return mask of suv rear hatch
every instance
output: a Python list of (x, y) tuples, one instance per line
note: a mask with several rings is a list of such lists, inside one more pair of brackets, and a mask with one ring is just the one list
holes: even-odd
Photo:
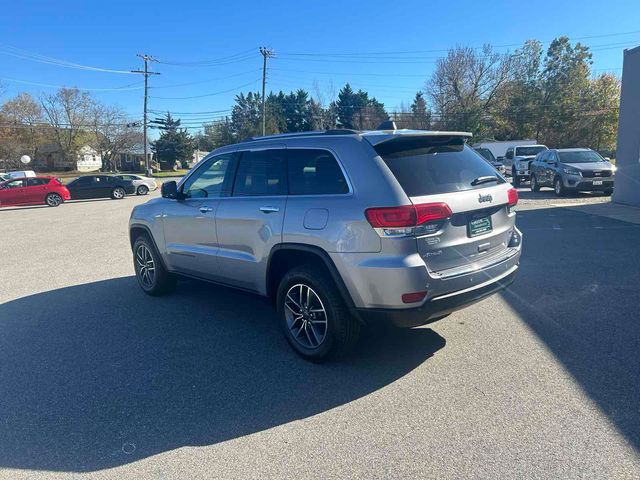
[(515, 222), (512, 208), (517, 202), (517, 191), (478, 154), (465, 144), (465, 135), (458, 133), (447, 134), (443, 133), (436, 135), (399, 135), (373, 145), (375, 149), (394, 175), (418, 211), (436, 211), (435, 215), (418, 216), (418, 225), (410, 232), (415, 238), (418, 251), (430, 271), (438, 276), (445, 277), (461, 274), (496, 263), (507, 257)]

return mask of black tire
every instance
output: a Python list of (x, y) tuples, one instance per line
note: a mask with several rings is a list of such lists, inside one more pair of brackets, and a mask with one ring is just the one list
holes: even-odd
[(512, 169), (512, 182), (514, 187), (520, 187), (521, 181), (520, 182), (520, 177), (517, 176), (516, 171), (515, 169)]
[[(294, 268), (285, 274), (279, 285), (277, 293), (277, 312), (285, 337), (294, 350), (305, 359), (315, 362), (320, 362), (341, 356), (349, 352), (357, 342), (360, 332), (360, 323), (350, 313), (331, 278), (323, 269), (310, 265), (303, 265)], [(324, 335), (318, 345), (312, 346), (307, 345), (301, 340), (306, 337), (300, 334), (297, 340), (292, 329), (297, 330), (300, 325), (299, 335), (303, 330), (308, 340), (312, 343), (307, 330), (314, 330), (313, 325), (303, 329), (302, 321), (308, 325), (307, 320), (299, 317), (299, 323), (292, 322), (290, 327), (289, 321), (293, 313), (287, 305), (292, 305), (287, 294), (290, 290), (298, 288), (299, 284), (310, 288), (317, 298), (314, 306), (314, 301), (307, 303), (306, 308), (310, 311), (315, 307), (325, 310), (316, 320), (320, 324), (324, 315), (325, 326)], [(318, 336), (313, 332), (313, 337), (318, 341)], [(310, 319), (309, 323), (317, 324)], [(303, 302), (298, 299), (302, 307)]]
[(121, 187), (114, 187), (111, 193), (111, 198), (114, 199), (123, 199), (126, 195), (126, 191)]
[(556, 195), (556, 196), (561, 197), (566, 195), (566, 190), (564, 186), (560, 177), (555, 177), (554, 182), (554, 191)]
[[(153, 296), (159, 296), (167, 294), (173, 291), (176, 285), (176, 277), (166, 270), (154, 245), (147, 235), (140, 235), (135, 239), (133, 250), (133, 258), (134, 268), (139, 285), (146, 294)], [(149, 276), (145, 276), (142, 264), (149, 266), (148, 259), (152, 261), (153, 271)], [(145, 253), (141, 249), (146, 251)]]
[(50, 193), (46, 195), (45, 200), (45, 204), (50, 207), (57, 207), (61, 204), (63, 203), (63, 199), (59, 194), (55, 193)]
[(138, 195), (147, 195), (149, 191), (149, 188), (145, 185), (141, 185), (137, 188), (136, 193)]
[(537, 181), (537, 178), (534, 176), (536, 175), (531, 175), (530, 186), (531, 191), (534, 192), (539, 192), (540, 190), (540, 186)]

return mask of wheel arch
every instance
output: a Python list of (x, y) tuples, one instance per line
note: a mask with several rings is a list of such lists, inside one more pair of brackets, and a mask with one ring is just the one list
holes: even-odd
[(299, 265), (308, 264), (317, 265), (324, 269), (331, 277), (348, 309), (354, 313), (356, 312), (355, 305), (348, 290), (335, 265), (328, 253), (319, 247), (309, 245), (293, 243), (284, 243), (274, 246), (270, 253), (268, 261), (266, 277), (266, 291), (267, 297), (275, 306), (275, 298), (280, 281), (287, 271)]
[(164, 258), (159, 249), (156, 243), (153, 235), (149, 227), (143, 224), (132, 224), (129, 228), (129, 235), (130, 245), (132, 253), (135, 242), (138, 237), (142, 235), (146, 235), (150, 240), (154, 249), (158, 255), (163, 267), (168, 271), (167, 265)]

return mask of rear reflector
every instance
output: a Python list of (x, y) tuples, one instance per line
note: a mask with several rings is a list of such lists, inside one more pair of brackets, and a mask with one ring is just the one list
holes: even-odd
[(437, 220), (442, 220), (451, 216), (452, 212), (446, 203), (430, 203), (426, 204), (409, 205), (394, 207), (382, 207), (370, 208), (365, 211), (365, 215), (370, 224), (375, 228), (387, 228), (410, 227)]
[(420, 291), (422, 292), (407, 293), (402, 295), (402, 299), (403, 303), (415, 303), (420, 302), (426, 297), (427, 293), (427, 291)]
[(508, 206), (511, 207), (515, 206), (518, 202), (519, 196), (518, 198), (518, 193), (517, 189), (513, 188), (511, 188), (508, 192)]

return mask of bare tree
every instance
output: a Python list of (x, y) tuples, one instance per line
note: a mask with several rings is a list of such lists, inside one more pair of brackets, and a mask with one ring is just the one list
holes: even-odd
[(430, 98), (436, 111), (441, 117), (442, 122), (446, 128), (451, 128), (469, 130), (475, 133), (481, 133), (483, 116), (490, 113), (502, 86), (509, 80), (512, 55), (493, 52), (491, 45), (486, 45), (479, 51), (469, 47), (457, 47), (449, 52), (446, 57), (438, 60), (435, 71), (425, 85), (425, 91)]
[(315, 99), (312, 105), (312, 109), (314, 121), (314, 129), (335, 129), (337, 125), (337, 114), (333, 106), (337, 96), (335, 87), (332, 81), (323, 90), (320, 86), (316, 79), (313, 83), (313, 90)]
[(50, 125), (53, 133), (53, 138), (59, 149), (64, 160), (68, 161), (76, 158), (82, 144), (94, 144), (94, 139), (91, 134), (91, 124), (94, 101), (90, 95), (75, 88), (61, 88), (57, 93), (50, 95), (44, 94), (41, 98), (41, 103), (46, 119)]
[(45, 137), (46, 127), (43, 123), (43, 113), (39, 104), (27, 93), (22, 93), (3, 104), (0, 113), (1, 120), (3, 125), (0, 132), (0, 156), (4, 158), (5, 163), (11, 162), (10, 167), (17, 167), (21, 156), (26, 154), (34, 158), (38, 155), (38, 148)]
[(128, 120), (126, 113), (117, 106), (104, 105), (98, 102), (94, 102), (91, 109), (91, 130), (95, 138), (94, 143), (95, 147), (102, 159), (103, 166), (103, 170), (118, 170), (115, 161), (116, 154), (125, 153), (137, 147), (143, 147), (143, 135), (139, 123)]

